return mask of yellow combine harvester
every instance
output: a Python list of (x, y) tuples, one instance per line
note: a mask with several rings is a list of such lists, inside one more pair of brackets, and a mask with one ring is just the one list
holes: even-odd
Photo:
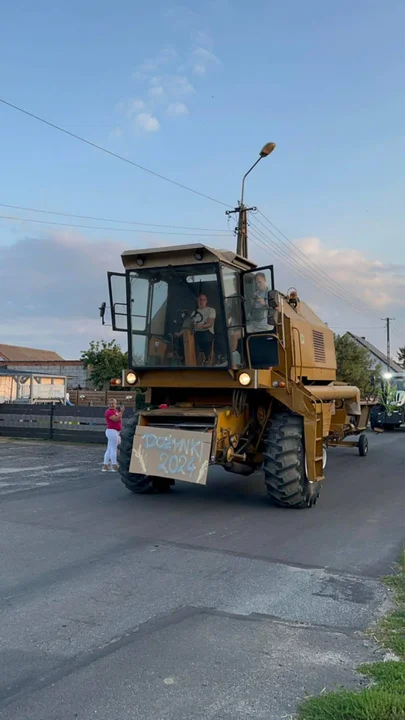
[[(123, 429), (119, 463), (122, 481), (133, 493), (166, 492), (178, 480), (205, 485), (209, 465), (218, 465), (231, 472), (248, 475), (262, 467), (268, 495), (277, 505), (296, 508), (312, 507), (317, 500), (326, 462), (327, 444), (340, 445), (346, 436), (362, 432), (359, 389), (336, 382), (336, 363), (333, 333), (299, 297), (296, 291), (283, 293), (275, 288), (273, 264), (258, 268), (247, 257), (247, 210), (242, 201), (236, 210), (239, 214), (237, 252), (219, 251), (200, 244), (123, 252), (122, 259), (125, 273), (108, 273), (113, 329), (128, 333), (129, 367), (123, 374), (123, 386), (146, 389), (146, 409), (137, 413)], [(361, 433), (358, 444), (360, 455), (367, 455), (367, 437)], [(274, 146), (269, 144), (263, 148), (260, 158), (270, 153)]]

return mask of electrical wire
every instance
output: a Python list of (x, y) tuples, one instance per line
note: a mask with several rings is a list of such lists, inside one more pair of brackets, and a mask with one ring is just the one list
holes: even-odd
[[(259, 210), (258, 212), (268, 224), (276, 230), (279, 234), (289, 245), (293, 247), (295, 251), (299, 253), (303, 258), (317, 270), (316, 264), (312, 262), (309, 258), (306, 258), (305, 254), (298, 248), (295, 245), (276, 225)], [(325, 277), (333, 283), (335, 287), (340, 288), (346, 295), (348, 291), (344, 290), (335, 280), (325, 273), (322, 273), (322, 277)], [(351, 294), (352, 299), (355, 299), (356, 303), (361, 305), (369, 310), (371, 309), (368, 305)], [(268, 230), (270, 233), (271, 231), (269, 228)], [(273, 232), (272, 234), (277, 237)]]
[(213, 197), (192, 188), (150, 169), (135, 162), (126, 157), (112, 151), (62, 127), (35, 114), (4, 99), (0, 98), (1, 103), (33, 119), (86, 144), (111, 156), (135, 167), (160, 179), (170, 183), (182, 189), (221, 205), (228, 208), (231, 206)]
[[(363, 301), (350, 293), (329, 275), (325, 271), (320, 272), (318, 266), (311, 260), (290, 240), (282, 233), (280, 232), (281, 235), (284, 240), (280, 239), (257, 218), (256, 219), (265, 230), (269, 232), (281, 243), (285, 245), (289, 245), (293, 250), (295, 258), (299, 256), (299, 260), (302, 264), (303, 260), (305, 264), (311, 271), (311, 273), (319, 277), (323, 284), (332, 285), (339, 295), (344, 295), (345, 298), (350, 298), (353, 304), (362, 309), (363, 314), (366, 313), (373, 312), (369, 306)], [(275, 227), (267, 218), (265, 218), (269, 224)], [(260, 211), (261, 216), (265, 217)]]
[(125, 224), (137, 226), (145, 226), (159, 228), (166, 228), (196, 231), (204, 231), (228, 234), (228, 230), (218, 230), (209, 228), (205, 228), (181, 226), (150, 223), (143, 223), (135, 221), (122, 220), (85, 215), (81, 215), (57, 211), (51, 211), (28, 207), (12, 205), (0, 203), (0, 207), (11, 209), (40, 213), (51, 215), (57, 215), (67, 217), (90, 220)]
[[(340, 301), (343, 302), (357, 312), (367, 316), (375, 320), (377, 316), (365, 303), (359, 304), (354, 296), (347, 295), (342, 287), (343, 294), (336, 291), (325, 284), (323, 276), (318, 277), (313, 274), (308, 274), (308, 269), (302, 266), (294, 256), (292, 262), (290, 257), (288, 260), (281, 245), (277, 246), (275, 242), (266, 237), (261, 231), (257, 230), (261, 234), (252, 237), (252, 230), (250, 230), (250, 236), (253, 242), (259, 247), (267, 251), (271, 250), (280, 260), (285, 266), (298, 272), (302, 275), (315, 287), (323, 290)], [(402, 336), (395, 327), (391, 325), (393, 332), (401, 342), (404, 342), (405, 332)], [(364, 326), (358, 329), (383, 329), (383, 326), (365, 328)], [(340, 288), (338, 283), (336, 287)]]
[[(366, 314), (375, 319), (376, 317), (370, 308), (363, 309), (359, 304), (355, 304), (351, 299), (344, 294), (339, 293), (327, 284), (326, 280), (317, 277), (301, 264), (295, 257), (287, 256), (282, 248), (269, 238), (259, 229), (254, 229), (256, 239), (261, 241), (262, 247), (268, 251), (270, 245), (272, 252), (279, 258), (282, 263), (291, 269), (292, 268), (318, 289), (321, 289), (334, 297), (362, 314)], [(251, 229), (250, 235), (253, 234)]]
[[(91, 147), (133, 166), (158, 178), (174, 185), (182, 189), (221, 205), (225, 207), (231, 207), (230, 205), (161, 174), (154, 171), (87, 139), (8, 101), (0, 97), (0, 102), (4, 105), (19, 112), (75, 139), (86, 144)], [(361, 311), (364, 314), (369, 314), (371, 311), (366, 304), (352, 296), (351, 296), (355, 303), (350, 303), (348, 294), (331, 278), (327, 274), (323, 274), (323, 278), (327, 278), (337, 291), (339, 287), (338, 294), (334, 293), (335, 297), (354, 307), (362, 307), (366, 309)], [(38, 221), (5, 216), (0, 216), (1, 219), (12, 220), (73, 227), (80, 227), (89, 229), (110, 230), (112, 228), (105, 228), (48, 221)], [(259, 213), (267, 223), (277, 231), (282, 238), (293, 247), (295, 252), (301, 254), (305, 260), (307, 265), (312, 265), (316, 268), (315, 264), (311, 261), (281, 232), (277, 226), (268, 219), (260, 210)], [(187, 233), (173, 233), (165, 232), (161, 234), (178, 234), (184, 235)], [(113, 231), (128, 231), (130, 230), (121, 228)], [(141, 231), (147, 233), (152, 233), (155, 231)], [(331, 288), (327, 291), (332, 294)], [(266, 228), (273, 235), (272, 231)], [(280, 239), (275, 236), (280, 243)], [(303, 272), (302, 266), (300, 271)], [(261, 225), (265, 227), (260, 221)], [(318, 274), (320, 278), (319, 270)]]
[(393, 332), (393, 333), (400, 341), (404, 343), (404, 347), (405, 345), (405, 334), (404, 332), (400, 330), (400, 328), (396, 326), (394, 321), (392, 321), (391, 324), (391, 328)]
[[(156, 234), (156, 230), (135, 230), (131, 228), (125, 228), (105, 227), (61, 222), (55, 221), (38, 220), (34, 219), (15, 216), (10, 216), (0, 215), (0, 220), (16, 221), (46, 225), (54, 225), (66, 227), (83, 228), (94, 230), (101, 230), (113, 232), (123, 232), (149, 234)], [(180, 232), (173, 232), (159, 231), (159, 235), (164, 235), (204, 237), (224, 237), (224, 235), (212, 233), (206, 234), (202, 233)]]

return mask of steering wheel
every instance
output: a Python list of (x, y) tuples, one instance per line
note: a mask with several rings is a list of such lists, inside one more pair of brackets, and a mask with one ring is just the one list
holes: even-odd
[(192, 326), (203, 321), (203, 317), (200, 311), (197, 310), (195, 311), (188, 309), (179, 309), (177, 314), (182, 322), (183, 328), (187, 328), (192, 329)]
[(197, 311), (194, 312), (193, 318), (192, 318), (194, 323), (197, 324), (201, 323), (203, 320), (203, 316), (201, 312), (197, 310)]

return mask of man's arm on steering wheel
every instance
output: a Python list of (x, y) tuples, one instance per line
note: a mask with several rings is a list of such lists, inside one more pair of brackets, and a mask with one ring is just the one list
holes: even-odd
[(202, 323), (196, 324), (196, 328), (200, 330), (203, 330), (208, 329), (212, 327), (214, 323), (214, 318), (210, 318), (204, 323)]
[[(210, 329), (213, 325), (215, 321), (216, 315), (216, 313), (215, 309), (211, 308), (210, 311), (210, 316), (205, 322), (201, 322), (196, 324), (196, 329), (201, 330), (206, 330)], [(201, 318), (202, 320), (202, 315)]]

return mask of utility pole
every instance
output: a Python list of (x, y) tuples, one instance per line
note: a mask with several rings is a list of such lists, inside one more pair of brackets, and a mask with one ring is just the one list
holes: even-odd
[(228, 216), (235, 213), (238, 213), (237, 239), (237, 254), (244, 258), (248, 258), (247, 229), (247, 212), (251, 210), (257, 211), (257, 207), (251, 207), (249, 208), (244, 205), (244, 188), (246, 178), (261, 160), (271, 154), (275, 148), (275, 143), (270, 142), (263, 146), (262, 150), (260, 152), (259, 157), (242, 178), (241, 198), (238, 207), (230, 211), (225, 211)]
[(247, 213), (250, 211), (256, 211), (257, 209), (255, 206), (251, 207), (246, 207), (241, 201), (238, 206), (233, 210), (225, 212), (229, 215), (236, 213), (239, 215), (237, 228), (235, 228), (235, 232), (237, 235), (237, 244), (236, 253), (242, 257), (247, 258), (248, 256), (247, 227)]
[(388, 317), (383, 319), (385, 321), (386, 327), (386, 333), (387, 355), (387, 359), (388, 369), (391, 369), (391, 362), (390, 341), (390, 322), (395, 320), (395, 318), (392, 318)]

